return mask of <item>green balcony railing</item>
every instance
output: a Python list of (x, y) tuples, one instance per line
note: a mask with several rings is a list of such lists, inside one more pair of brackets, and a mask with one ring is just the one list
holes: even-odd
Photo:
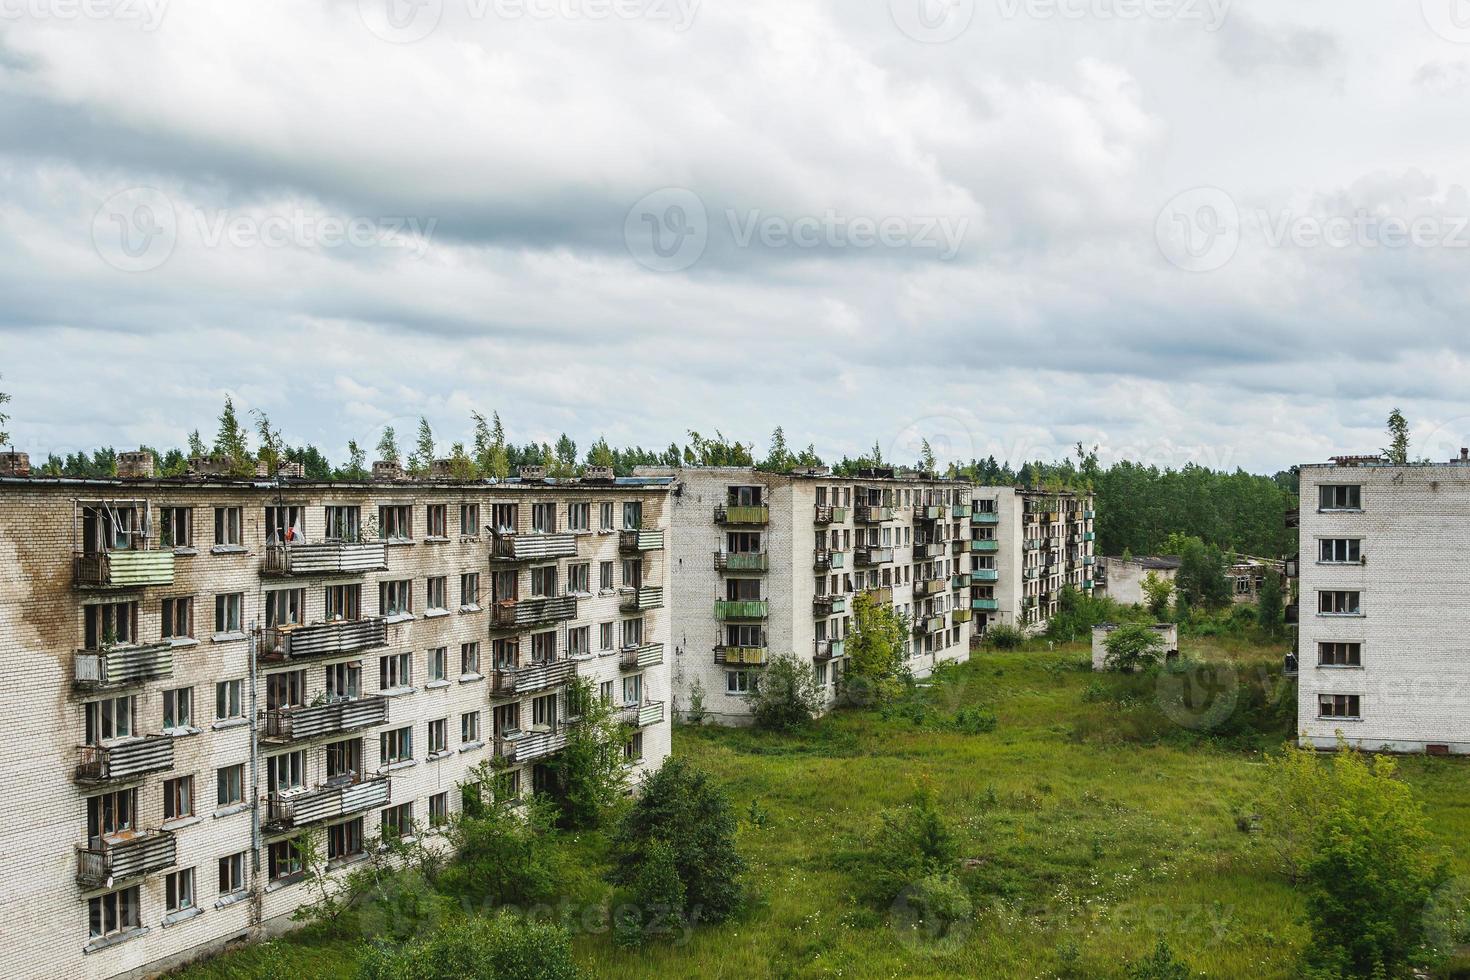
[(999, 581), (999, 573), (997, 569), (978, 569), (970, 571), (970, 579), (972, 584), (981, 583), (994, 583)]
[(971, 522), (975, 525), (997, 525), (999, 522), (999, 514), (995, 512), (977, 511), (971, 513)]
[(957, 519), (969, 518), (972, 513), (972, 504), (959, 504), (951, 506), (952, 516)]
[(972, 611), (980, 611), (991, 612), (998, 611), (999, 607), (999, 603), (997, 599), (992, 599), (977, 598), (972, 600), (971, 605)]
[(719, 551), (714, 553), (714, 565), (717, 570), (732, 572), (766, 572), (769, 567), (769, 558), (767, 552), (733, 552)]
[(1084, 541), (1091, 542), (1095, 540), (1095, 532), (1088, 531), (1090, 532), (1084, 532), (1082, 536)]
[(715, 521), (722, 524), (743, 525), (763, 525), (769, 523), (769, 507), (765, 505), (734, 505), (722, 504), (715, 507)]
[(764, 600), (716, 600), (714, 610), (715, 618), (720, 620), (737, 619), (765, 619), (768, 615), (768, 602)]
[(970, 543), (972, 553), (997, 553), (999, 550), (999, 543), (997, 540), (985, 539), (973, 539)]

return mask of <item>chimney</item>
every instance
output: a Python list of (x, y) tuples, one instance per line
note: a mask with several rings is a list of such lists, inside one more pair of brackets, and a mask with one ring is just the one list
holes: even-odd
[(1470, 448), (1462, 447), (1460, 450), (1460, 462), (1470, 462)]
[(277, 472), (277, 476), (281, 478), (298, 479), (304, 479), (305, 475), (303, 462), (284, 461), (280, 463)]
[(154, 464), (154, 458), (151, 452), (139, 450), (119, 453), (117, 459), (117, 474), (119, 478), (128, 479), (150, 479), (155, 475)]
[(0, 452), (0, 476), (21, 477), (28, 477), (30, 473), (30, 466), (28, 453), (11, 451), (9, 452)]
[(584, 470), (582, 478), (584, 482), (613, 482), (615, 478), (615, 473), (613, 467), (607, 467), (587, 466)]
[(519, 475), (521, 480), (529, 482), (534, 481), (544, 481), (546, 477), (546, 467), (535, 465), (524, 465), (519, 468)]
[(436, 459), (430, 462), (429, 475), (430, 479), (441, 480), (449, 480), (453, 478), (453, 472), (452, 461), (449, 459)]
[(400, 464), (389, 461), (375, 461), (372, 466), (372, 479), (376, 482), (386, 482), (403, 480), (403, 470)]

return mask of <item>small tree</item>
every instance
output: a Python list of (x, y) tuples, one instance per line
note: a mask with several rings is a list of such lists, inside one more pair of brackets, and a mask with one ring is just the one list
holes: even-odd
[(1158, 632), (1143, 624), (1124, 624), (1110, 632), (1104, 641), (1106, 652), (1103, 665), (1108, 669), (1127, 672), (1158, 665), (1166, 648), (1164, 639)]
[[(4, 445), (10, 443), (10, 434), (4, 429), (5, 425), (9, 422), (10, 416), (3, 411), (0, 411), (0, 445)], [(8, 393), (0, 392), (0, 407), (11, 401), (11, 397)]]
[(436, 454), (435, 443), (431, 427), (426, 418), (421, 416), (419, 420), (414, 451), (410, 454), (408, 462), (408, 471), (415, 476), (422, 476), (428, 473)]
[(396, 440), (396, 434), (394, 426), (385, 426), (377, 445), (378, 461), (390, 463), (397, 465), (401, 463), (401, 455)]
[(589, 449), (586, 458), (586, 464), (591, 467), (615, 468), (616, 464), (616, 458), (605, 437), (599, 437)]
[(349, 460), (347, 466), (337, 471), (337, 479), (359, 482), (368, 479), (370, 475), (366, 465), (366, 452), (353, 440), (349, 440), (348, 447)]
[(215, 453), (228, 461), (230, 474), (237, 476), (252, 476), (255, 471), (254, 461), (249, 451), (246, 431), (239, 421), (231, 398), (227, 395), (220, 417), (214, 448)]
[(517, 813), (511, 809), (511, 801), (500, 795), (497, 771), (483, 764), (461, 788), (466, 801), (466, 812), (448, 827), (448, 837), (457, 858), (439, 877), (445, 892), (482, 905), (529, 904), (552, 897), (564, 876), (552, 829), (556, 814), (555, 806), (540, 796), (528, 799)]
[(957, 861), (958, 846), (953, 833), (937, 807), (932, 786), (925, 782), (916, 787), (909, 804), (881, 813), (879, 828), (872, 845), (876, 865), (874, 879), (881, 901), (887, 902), (898, 896), (903, 890), (932, 875), (952, 875)]
[(1168, 943), (1164, 939), (1160, 938), (1151, 954), (1137, 961), (1130, 966), (1127, 975), (1128, 980), (1189, 980), (1190, 974), (1186, 964), (1177, 959)]
[(781, 473), (788, 472), (795, 464), (795, 458), (788, 449), (783, 427), (777, 426), (772, 434), (770, 447), (766, 457), (759, 465), (759, 469), (771, 472)]
[(357, 972), (358, 980), (476, 980), (483, 977), (498, 980), (578, 980), (583, 976), (573, 958), (569, 933), (563, 928), (506, 914), (495, 916), (456, 916), (440, 924), (430, 935), (404, 943), (375, 943), (365, 950)]
[(897, 694), (900, 688), (899, 673), (903, 663), (908, 621), (889, 604), (875, 602), (867, 593), (858, 592), (853, 601), (854, 616), (852, 628), (846, 641), (847, 657), (842, 679), (844, 697), (851, 703), (871, 703), (889, 700)]
[(1151, 615), (1157, 620), (1163, 620), (1168, 614), (1170, 601), (1173, 595), (1174, 588), (1171, 582), (1158, 576), (1155, 572), (1151, 571), (1144, 576), (1141, 586), (1145, 599), (1145, 605)]
[(1280, 578), (1272, 569), (1266, 568), (1261, 590), (1258, 596), (1257, 622), (1267, 637), (1274, 638), (1280, 634), (1283, 621), (1283, 597)]
[(634, 947), (643, 945), (656, 932), (667, 934), (675, 923), (684, 923), (687, 917), (685, 888), (678, 874), (674, 849), (667, 841), (655, 839), (648, 846), (647, 857), (638, 868), (630, 886), (615, 896), (614, 925), (615, 939), (619, 945)]
[(595, 694), (590, 679), (580, 678), (569, 688), (567, 696), (569, 711), (577, 719), (569, 726), (566, 746), (550, 764), (555, 774), (562, 824), (570, 828), (587, 829), (598, 827), (622, 800), (628, 785), (628, 771), (623, 762), (623, 746), (630, 734), (617, 716), (613, 707)]
[(1390, 463), (1397, 465), (1407, 465), (1409, 461), (1409, 430), (1407, 422), (1399, 408), (1395, 407), (1388, 418), (1387, 423), (1387, 430), (1391, 438), (1390, 446), (1383, 451)]
[(635, 803), (624, 817), (610, 842), (615, 864), (609, 876), (614, 884), (631, 888), (638, 882), (646, 865), (657, 858), (658, 841), (673, 848), (674, 864), (684, 889), (688, 913), (704, 921), (721, 922), (735, 913), (744, 902), (739, 879), (746, 866), (735, 847), (736, 817), (725, 793), (711, 781), (709, 775), (677, 757), (668, 757), (656, 772), (646, 775)]
[(985, 641), (993, 648), (999, 650), (1017, 650), (1024, 644), (1026, 637), (1022, 630), (1012, 625), (1006, 624), (996, 624), (988, 627), (984, 635)]
[(751, 713), (756, 724), (765, 729), (783, 731), (806, 725), (821, 708), (821, 702), (811, 665), (797, 660), (792, 654), (781, 654), (773, 658), (763, 673), (750, 700)]
[(918, 462), (919, 469), (925, 473), (935, 473), (937, 466), (937, 458), (927, 438), (923, 438), (921, 446), (920, 455)]
[(279, 470), (284, 457), (285, 448), (280, 431), (272, 427), (269, 417), (263, 410), (255, 409), (251, 414), (255, 418), (259, 442), (258, 459), (265, 464), (268, 476), (275, 476)]
[(463, 442), (456, 442), (452, 444), (448, 459), (451, 478), (458, 481), (465, 481), (474, 480), (476, 473), (476, 468), (474, 462), (467, 452)]
[(208, 454), (208, 448), (204, 442), (198, 429), (194, 429), (190, 434), (188, 438), (188, 453), (191, 458), (201, 458)]

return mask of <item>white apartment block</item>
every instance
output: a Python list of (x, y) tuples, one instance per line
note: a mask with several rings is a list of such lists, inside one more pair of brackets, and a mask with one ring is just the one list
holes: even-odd
[(1299, 557), (1288, 562), (1289, 574), (1299, 569), (1298, 605), (1288, 606), (1288, 622), (1298, 619), (1298, 724), (1301, 745), (1334, 748), (1339, 732), (1351, 746), (1372, 751), (1470, 753), (1470, 613), (1465, 598), (1470, 579), (1461, 546), (1470, 540), (1470, 460), (1463, 459), (1443, 464), (1392, 465), (1377, 457), (1340, 457), (1331, 463), (1300, 466), (1300, 508), (1287, 522), (1299, 522)]
[(1068, 585), (1089, 596), (1093, 589), (1095, 503), (1090, 495), (1069, 491), (1046, 491), (980, 486), (972, 488), (970, 566), (972, 608), (976, 616), (974, 632), (981, 636), (990, 625), (1003, 624), (1032, 632), (1044, 629), (1048, 620), (1058, 612), (1062, 588)]
[(877, 470), (839, 478), (825, 471), (773, 474), (746, 468), (686, 468), (676, 471), (680, 486), (672, 501), (669, 560), (671, 564), (675, 702), (686, 714), (696, 685), (702, 690), (706, 720), (729, 724), (749, 723), (749, 696), (764, 666), (776, 655), (789, 654), (812, 666), (828, 705), (835, 700), (856, 594), (861, 591), (909, 616), (912, 632), (907, 641), (907, 665), (917, 676), (927, 675), (938, 662), (968, 659), (972, 621), (969, 570), (971, 488), (968, 484)]
[(11, 681), (0, 694), (0, 721), (12, 747), (0, 765), (0, 920), (6, 924), (0, 974), (14, 978), (143, 976), (231, 941), (278, 928), (307, 897), (290, 841), (308, 831), (333, 865), (353, 863), (379, 831), (426, 833), (461, 806), (460, 786), (479, 765), (497, 757), (507, 765), (497, 791), (518, 796), (544, 785), (547, 762), (567, 740), (568, 684), (583, 677), (619, 708), (633, 733), (625, 749), (630, 768), (656, 765), (670, 752), (669, 565), (665, 558), (671, 479), (544, 479), (533, 473), (501, 483), (401, 478), (351, 484), (288, 479), (150, 478), (151, 464), (125, 453), (126, 480), (29, 478), (22, 454), (3, 454), (0, 474), (0, 654)]

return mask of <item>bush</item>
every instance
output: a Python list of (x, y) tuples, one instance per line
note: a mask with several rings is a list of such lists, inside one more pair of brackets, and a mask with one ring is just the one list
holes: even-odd
[(811, 665), (797, 660), (792, 654), (781, 654), (772, 659), (763, 673), (750, 700), (751, 712), (756, 725), (767, 730), (786, 731), (806, 725), (820, 709), (821, 702)]
[(1127, 974), (1128, 980), (1189, 980), (1189, 970), (1183, 962), (1177, 959), (1166, 941), (1161, 938), (1152, 953), (1131, 965)]
[(917, 787), (910, 804), (886, 811), (880, 815), (880, 828), (872, 844), (875, 865), (873, 881), (881, 901), (890, 902), (912, 885), (931, 876), (952, 874), (957, 860), (957, 842), (936, 806), (932, 787), (926, 784)]
[(508, 915), (492, 917), (458, 917), (441, 925), (428, 937), (398, 945), (374, 944), (365, 951), (358, 969), (359, 980), (540, 980), (577, 980), (581, 975), (573, 960), (569, 935), (565, 930), (550, 925), (523, 921)]
[(1164, 638), (1156, 631), (1145, 625), (1134, 623), (1120, 626), (1108, 634), (1104, 642), (1106, 653), (1104, 660), (1105, 669), (1127, 671), (1155, 666), (1161, 662), (1165, 647)]
[(653, 935), (667, 935), (675, 923), (682, 924), (687, 920), (685, 903), (686, 893), (675, 863), (674, 850), (666, 841), (656, 840), (649, 843), (645, 859), (637, 869), (631, 886), (615, 896), (614, 923), (614, 939), (620, 946), (640, 947)]
[(955, 714), (951, 722), (951, 727), (955, 730), (965, 734), (984, 734), (994, 732), (998, 726), (998, 719), (994, 713), (979, 707), (960, 708)]
[(1026, 638), (1024, 633), (1017, 627), (1003, 624), (989, 626), (984, 635), (985, 642), (993, 649), (1002, 650), (1017, 650), (1024, 644)]
[(441, 885), (446, 892), (479, 903), (491, 905), (528, 904), (552, 897), (563, 875), (552, 829), (556, 808), (539, 796), (528, 801), (523, 815), (516, 814), (504, 803), (483, 804), (478, 816), (465, 816), (451, 825), (449, 836), (457, 857), (441, 874)]
[(672, 756), (644, 780), (637, 799), (622, 820), (610, 843), (615, 863), (610, 876), (613, 883), (632, 890), (647, 880), (645, 866), (662, 860), (662, 847), (672, 848), (674, 866), (684, 890), (685, 906), (690, 916), (715, 923), (731, 916), (742, 906), (743, 895), (738, 880), (746, 865), (735, 849), (736, 818), (726, 795), (711, 781), (709, 775)]
[(969, 896), (962, 884), (951, 874), (933, 874), (919, 880), (905, 893), (908, 905), (918, 921), (937, 934), (943, 935), (955, 924), (970, 918), (973, 914), (973, 906)]

